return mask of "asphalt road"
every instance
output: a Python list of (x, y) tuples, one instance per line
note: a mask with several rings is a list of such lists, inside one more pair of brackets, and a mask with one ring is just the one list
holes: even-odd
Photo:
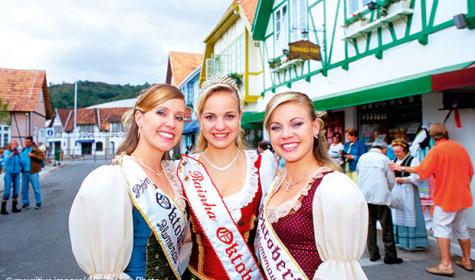
[[(36, 278), (38, 279), (81, 278), (85, 276), (78, 266), (71, 252), (68, 230), (68, 221), (69, 209), (82, 181), (87, 174), (96, 167), (105, 162), (98, 162), (86, 161), (84, 162), (77, 162), (61, 167), (41, 176), (43, 203), (42, 209), (38, 210), (31, 208), (20, 213), (11, 213), (7, 216), (0, 216), (0, 279)], [(30, 190), (30, 202), (34, 206), (34, 198)], [(10, 213), (10, 205), (8, 207)]]
[[(0, 216), (0, 279), (33, 279), (37, 280), (56, 279), (84, 279), (85, 275), (78, 266), (72, 254), (70, 244), (67, 224), (70, 207), (82, 181), (89, 172), (105, 162), (78, 161), (45, 174), (41, 177), (44, 206), (41, 210), (28, 209), (16, 214), (11, 214), (7, 216)], [(363, 268), (369, 279), (397, 280), (402, 279), (406, 280), (415, 279), (448, 279), (431, 275), (424, 271), (425, 267), (435, 264), (438, 260), (437, 248), (431, 247), (422, 252), (406, 252), (398, 249), (399, 256), (404, 259), (404, 263), (396, 265), (385, 265), (381, 260), (377, 262), (370, 262), (366, 253), (361, 262)], [(456, 279), (475, 279), (475, 273), (465, 271), (455, 266)], [(382, 256), (383, 245), (379, 244)], [(33, 193), (29, 194), (33, 199)], [(381, 244), (381, 238), (378, 239)]]

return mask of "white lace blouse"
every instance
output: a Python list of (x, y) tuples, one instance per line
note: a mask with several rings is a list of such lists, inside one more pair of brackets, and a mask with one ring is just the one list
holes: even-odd
[[(72, 250), (77, 262), (82, 270), (93, 279), (131, 279), (128, 275), (123, 273), (130, 261), (133, 245), (133, 220), (132, 216), (133, 204), (129, 197), (127, 183), (120, 165), (106, 165), (98, 168), (91, 172), (84, 180), (74, 200), (69, 217), (69, 228)], [(186, 205), (181, 186), (175, 175), (176, 167), (171, 161), (163, 161), (162, 165), (175, 193), (175, 200), (183, 210)], [(184, 244), (181, 249), (179, 257), (182, 266), (186, 266), (191, 252), (191, 244)]]
[[(339, 279), (343, 280), (357, 279), (367, 279), (358, 261), (362, 256), (366, 246), (368, 222), (368, 212), (366, 200), (357, 185), (343, 173), (335, 171), (324, 176), (315, 193), (312, 204), (312, 210), (316, 245), (320, 257), (323, 262), (318, 268), (313, 279)], [(301, 206), (301, 196), (307, 196), (313, 182), (317, 179), (322, 177), (324, 172), (330, 170), (324, 167), (315, 172), (309, 184), (304, 188), (292, 199), (276, 208), (268, 208), (267, 211), (270, 222), (273, 223), (286, 216), (293, 211), (298, 211)], [(275, 184), (281, 185), (284, 175), (276, 177)]]

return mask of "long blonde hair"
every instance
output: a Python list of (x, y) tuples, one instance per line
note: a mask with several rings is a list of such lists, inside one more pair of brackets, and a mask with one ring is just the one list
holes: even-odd
[[(207, 100), (212, 95), (217, 92), (227, 92), (230, 94), (234, 94), (238, 101), (238, 111), (241, 116), (242, 114), (242, 105), (239, 93), (235, 88), (226, 84), (217, 84), (204, 89), (201, 94), (197, 100), (195, 106), (195, 111), (197, 119), (201, 121), (200, 118)], [(202, 133), (200, 129), (196, 143), (196, 146), (194, 152), (196, 153), (203, 152), (207, 147), (208, 143)], [(240, 132), (235, 141), (237, 147), (244, 150), (246, 146), (243, 137), (244, 131), (239, 124)]]
[(298, 92), (285, 92), (274, 95), (268, 103), (266, 107), (264, 121), (264, 125), (267, 131), (269, 132), (270, 118), (275, 109), (281, 105), (287, 103), (291, 102), (295, 102), (300, 104), (304, 106), (307, 110), (310, 116), (312, 121), (318, 120), (320, 127), (318, 137), (314, 137), (312, 153), (317, 162), (321, 165), (336, 170), (341, 171), (341, 167), (334, 162), (330, 157), (327, 152), (328, 148), (328, 144), (326, 138), (324, 134), (324, 123), (322, 119), (318, 117), (314, 108), (311, 100), (306, 94)]
[[(179, 99), (184, 100), (184, 95), (177, 87), (167, 84), (155, 84), (141, 92), (136, 101), (134, 108), (125, 113), (122, 117), (122, 122), (127, 130), (127, 136), (118, 149), (117, 154), (119, 155), (125, 152), (129, 156), (136, 148), (139, 142), (138, 127), (137, 123), (135, 121), (135, 113), (138, 111), (144, 113), (150, 111), (163, 102), (174, 99)], [(164, 159), (169, 155), (166, 152)]]

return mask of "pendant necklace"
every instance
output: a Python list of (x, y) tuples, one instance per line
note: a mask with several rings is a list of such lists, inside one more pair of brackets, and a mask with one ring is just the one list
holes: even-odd
[(162, 167), (162, 170), (161, 171), (157, 171), (147, 165), (141, 160), (138, 158), (134, 156), (132, 157), (137, 160), (142, 166), (151, 172), (155, 175), (159, 177), (162, 176), (164, 171)]
[(289, 190), (289, 189), (303, 181), (308, 175), (308, 173), (307, 173), (299, 179), (293, 182), (288, 182), (287, 179), (287, 174), (284, 181), (285, 187), (285, 191), (288, 192)]

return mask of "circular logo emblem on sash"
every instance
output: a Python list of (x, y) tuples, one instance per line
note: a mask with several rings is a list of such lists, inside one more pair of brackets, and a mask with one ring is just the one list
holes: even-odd
[(233, 234), (231, 231), (224, 227), (220, 227), (219, 229), (218, 227), (216, 234), (219, 240), (224, 243), (228, 245), (230, 245), (233, 241)]
[(171, 204), (168, 198), (165, 196), (161, 194), (157, 193), (156, 196), (156, 200), (159, 205), (163, 208), (165, 209), (169, 209), (171, 208)]

